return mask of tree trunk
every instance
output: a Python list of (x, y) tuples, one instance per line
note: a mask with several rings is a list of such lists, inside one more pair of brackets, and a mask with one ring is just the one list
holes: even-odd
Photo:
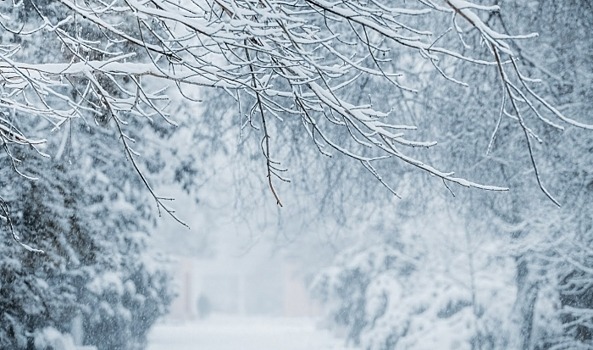
[(517, 294), (511, 317), (512, 321), (513, 329), (511, 329), (511, 336), (509, 349), (526, 350), (530, 350), (534, 348), (532, 341), (534, 309), (538, 293), (538, 286), (532, 277), (525, 256), (516, 257), (516, 262), (517, 272), (516, 276)]

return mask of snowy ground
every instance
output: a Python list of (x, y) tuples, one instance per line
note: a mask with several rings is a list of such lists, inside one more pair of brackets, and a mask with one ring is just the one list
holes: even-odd
[(291, 319), (281, 318), (260, 318), (244, 317), (214, 316), (206, 320), (175, 324), (169, 323), (156, 325), (150, 334), (148, 350), (291, 350), (342, 350), (346, 348), (342, 340), (336, 339), (326, 331), (318, 329), (315, 325), (315, 320), (306, 318)]

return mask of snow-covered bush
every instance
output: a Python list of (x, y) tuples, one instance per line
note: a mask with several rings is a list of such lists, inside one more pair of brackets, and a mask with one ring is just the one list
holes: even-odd
[(488, 302), (478, 303), (472, 298), (472, 290), (460, 280), (464, 276), (453, 276), (438, 270), (430, 260), (414, 259), (397, 248), (384, 243), (369, 247), (352, 249), (340, 254), (331, 266), (318, 275), (313, 285), (313, 293), (326, 303), (330, 326), (346, 334), (349, 341), (367, 350), (420, 349), (505, 349), (506, 343), (503, 321), (512, 305), (513, 288), (490, 285), (500, 295), (495, 306)]
[[(27, 166), (22, 169), (39, 179), (32, 181), (8, 171), (0, 172), (0, 183), (11, 191), (4, 199), (10, 206), (11, 225), (3, 225), (7, 232), (0, 236), (2, 257), (0, 261), (0, 326), (0, 348), (25, 349), (32, 342), (37, 331), (49, 327), (68, 334), (72, 319), (80, 314), (84, 321), (85, 344), (94, 345), (103, 350), (126, 349), (137, 349), (143, 346), (148, 329), (160, 315), (164, 315), (172, 296), (167, 286), (168, 277), (146, 250), (146, 232), (150, 227), (145, 215), (147, 201), (141, 202), (133, 198), (142, 190), (142, 185), (122, 178), (121, 183), (103, 183), (96, 181), (101, 168), (90, 172), (64, 162), (45, 169), (43, 173), (34, 173)], [(114, 175), (127, 164), (124, 158), (108, 158), (107, 166)], [(11, 236), (11, 226), (15, 235), (43, 253), (28, 250), (15, 243)], [(70, 158), (73, 165), (89, 159), (89, 154), (79, 153), (77, 158)], [(97, 141), (92, 135), (87, 135), (86, 142)]]
[(83, 297), (85, 301), (83, 322), (85, 338), (85, 343), (94, 345), (101, 349), (141, 350), (146, 347), (146, 334), (158, 317), (165, 314), (172, 297), (167, 285), (170, 281), (169, 277), (164, 271), (154, 267), (153, 264), (140, 261), (133, 264), (123, 273), (106, 272), (93, 278), (86, 286)]
[(52, 327), (47, 327), (35, 333), (34, 342), (35, 350), (78, 350), (71, 336), (67, 334), (63, 334), (54, 328)]

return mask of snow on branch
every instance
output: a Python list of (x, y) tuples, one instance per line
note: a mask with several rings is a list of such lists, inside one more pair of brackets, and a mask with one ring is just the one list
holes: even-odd
[[(530, 138), (535, 136), (520, 113), (517, 104), (525, 104), (544, 124), (561, 127), (543, 114), (549, 114), (563, 122), (589, 129), (593, 127), (573, 120), (563, 115), (529, 86), (532, 81), (520, 72), (512, 47), (512, 40), (529, 40), (537, 35), (510, 35), (497, 32), (481, 19), (480, 13), (502, 11), (499, 7), (478, 4), (462, 0), (448, 0), (442, 4), (431, 0), (403, 3), (401, 8), (393, 8), (390, 1), (300, 0), (213, 0), (172, 2), (165, 0), (140, 1), (134, 0), (94, 1), (59, 0), (49, 5), (32, 0), (32, 9), (21, 28), (13, 28), (14, 19), (28, 2), (22, 2), (11, 11), (2, 4), (0, 24), (8, 33), (39, 46), (43, 41), (62, 46), (62, 55), (53, 57), (23, 57), (20, 44), (0, 46), (0, 108), (45, 118), (59, 129), (66, 120), (91, 115), (101, 125), (115, 125), (127, 154), (133, 163), (134, 154), (125, 135), (126, 117), (139, 116), (151, 122), (156, 116), (172, 124), (176, 122), (166, 113), (167, 95), (162, 87), (169, 86), (185, 90), (195, 86), (249, 94), (254, 102), (248, 118), (250, 126), (262, 125), (262, 151), (266, 161), (268, 181), (277, 203), (281, 203), (272, 182), (272, 177), (287, 181), (278, 162), (272, 159), (271, 128), (265, 124), (293, 117), (302, 119), (305, 132), (324, 154), (326, 146), (358, 161), (393, 192), (371, 163), (397, 159), (449, 182), (492, 191), (503, 191), (507, 188), (476, 183), (439, 170), (406, 153), (406, 149), (434, 147), (437, 142), (405, 138), (405, 134), (415, 131), (414, 125), (402, 125), (392, 113), (356, 103), (350, 92), (364, 76), (384, 82), (386, 87), (417, 93), (413, 86), (408, 86), (391, 55), (392, 47), (407, 50), (418, 59), (428, 62), (447, 79), (464, 84), (445, 74), (438, 63), (447, 58), (489, 69), (498, 69), (506, 95), (503, 103), (510, 103), (520, 127), (526, 133), (527, 149), (533, 160)], [(491, 51), (490, 60), (471, 56), (471, 51), (459, 51), (442, 37), (461, 33), (459, 25), (438, 32), (421, 24), (450, 16), (461, 17), (488, 43)], [(336, 131), (350, 135), (349, 142), (331, 140)], [(7, 135), (16, 140), (27, 140), (27, 130)], [(0, 131), (13, 130), (0, 119)], [(536, 165), (533, 161), (540, 187), (549, 195), (541, 183)], [(149, 189), (148, 182), (135, 164), (136, 169)], [(150, 190), (161, 207), (160, 198)]]
[[(448, 5), (459, 15), (469, 22), (472, 26), (478, 30), (483, 40), (487, 42), (494, 57), (501, 82), (503, 91), (503, 97), (501, 105), (501, 116), (506, 115), (517, 121), (523, 133), (528, 152), (538, 185), (544, 194), (555, 204), (560, 207), (560, 204), (543, 184), (533, 151), (532, 138), (542, 142), (540, 138), (529, 128), (522, 112), (522, 105), (526, 106), (528, 111), (532, 112), (535, 116), (545, 124), (564, 131), (564, 127), (545, 117), (542, 110), (545, 110), (561, 121), (577, 127), (592, 130), (593, 125), (582, 123), (565, 116), (556, 108), (537, 93), (528, 84), (537, 81), (524, 75), (520, 70), (516, 56), (510, 46), (509, 40), (520, 39), (528, 39), (537, 37), (536, 33), (525, 35), (510, 35), (499, 33), (488, 27), (473, 10), (484, 11), (500, 11), (498, 7), (485, 7), (475, 5), (463, 0), (447, 0)], [(505, 111), (508, 104), (511, 108), (511, 112)], [(492, 138), (496, 136), (498, 125)], [(489, 148), (493, 145), (491, 140)]]

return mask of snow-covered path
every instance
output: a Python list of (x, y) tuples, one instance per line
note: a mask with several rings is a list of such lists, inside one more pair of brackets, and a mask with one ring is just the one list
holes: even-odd
[(314, 320), (305, 318), (294, 319), (278, 318), (263, 318), (215, 316), (206, 320), (179, 324), (157, 324), (150, 333), (148, 350), (312, 350), (342, 350), (346, 348), (342, 340), (334, 338), (329, 332), (317, 329)]

